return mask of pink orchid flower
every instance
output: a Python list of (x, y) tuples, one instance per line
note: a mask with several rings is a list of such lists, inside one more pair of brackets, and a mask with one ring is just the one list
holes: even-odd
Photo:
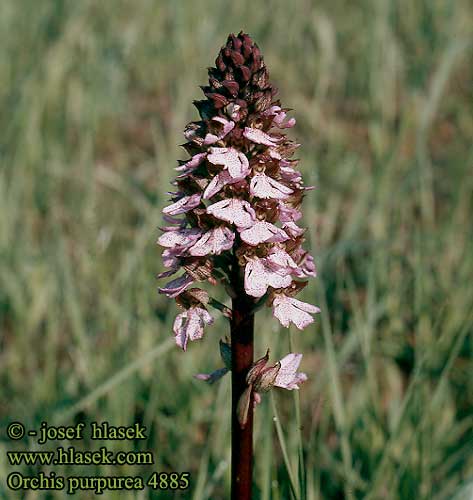
[(233, 232), (228, 227), (220, 226), (206, 232), (189, 250), (189, 254), (194, 256), (217, 255), (221, 254), (224, 251), (232, 248), (235, 236)]
[(285, 295), (279, 294), (275, 296), (273, 303), (273, 314), (280, 322), (285, 327), (289, 327), (289, 323), (293, 323), (298, 329), (302, 330), (314, 321), (314, 320), (311, 314), (315, 314), (320, 312), (319, 308), (310, 304), (303, 302), (291, 297)]
[(292, 283), (292, 278), (287, 274), (283, 275), (281, 272), (273, 270), (268, 262), (266, 258), (259, 258), (255, 257), (248, 261), (245, 267), (244, 285), (246, 293), (251, 296), (258, 298), (264, 296), (270, 286), (276, 289), (288, 287)]
[(200, 194), (194, 194), (190, 196), (184, 196), (172, 204), (168, 206), (163, 209), (163, 213), (173, 216), (188, 212), (200, 204), (202, 195)]
[(257, 144), (269, 146), (273, 146), (279, 142), (280, 142), (281, 138), (272, 136), (266, 133), (259, 129), (245, 127), (243, 134), (248, 140)]
[(166, 248), (187, 247), (197, 241), (202, 234), (201, 230), (197, 228), (186, 229), (176, 228), (171, 228), (158, 238), (158, 242), (160, 245)]
[(194, 341), (203, 338), (204, 326), (209, 325), (213, 323), (213, 319), (206, 309), (198, 307), (191, 307), (177, 316), (175, 320), (173, 328), (176, 344), (185, 351), (187, 347), (188, 340)]
[(286, 199), (294, 191), (263, 173), (254, 175), (250, 183), (250, 193), (254, 196), (264, 199)]
[(240, 232), (241, 239), (246, 243), (252, 246), (256, 246), (262, 243), (267, 243), (282, 242), (288, 240), (289, 237), (284, 230), (277, 227), (275, 225), (265, 221), (258, 221), (252, 226)]
[(235, 224), (236, 227), (241, 228), (248, 228), (256, 222), (256, 214), (254, 210), (248, 202), (237, 198), (232, 198), (230, 199), (226, 199), (213, 204), (207, 207), (207, 213), (221, 220)]
[(241, 179), (249, 173), (249, 163), (245, 154), (233, 148), (210, 148), (211, 153), (210, 153), (207, 158), (209, 162), (217, 165), (222, 165), (228, 172), (233, 179)]

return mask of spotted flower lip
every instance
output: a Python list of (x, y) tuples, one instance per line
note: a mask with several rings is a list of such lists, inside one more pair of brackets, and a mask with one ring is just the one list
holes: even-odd
[(189, 249), (189, 254), (195, 256), (218, 255), (224, 251), (232, 248), (235, 236), (233, 232), (229, 228), (220, 226), (210, 230), (203, 234), (199, 240)]
[(264, 296), (270, 286), (276, 289), (288, 287), (291, 283), (292, 279), (288, 274), (284, 275), (279, 271), (272, 269), (266, 258), (259, 258), (255, 257), (248, 261), (245, 267), (244, 285), (246, 293), (251, 296), (258, 298)]
[(250, 185), (250, 193), (254, 196), (264, 199), (286, 199), (289, 195), (293, 193), (293, 190), (261, 172), (260, 174), (253, 175)]
[(172, 230), (169, 230), (159, 237), (158, 242), (161, 246), (167, 248), (186, 247), (197, 241), (202, 234), (201, 230), (197, 228), (186, 229), (172, 228)]
[(289, 327), (290, 323), (293, 323), (298, 329), (302, 330), (314, 321), (314, 320), (311, 314), (315, 314), (320, 312), (319, 308), (310, 304), (303, 302), (291, 297), (279, 293), (273, 300), (273, 314), (280, 322), (285, 327)]
[(252, 142), (257, 144), (269, 146), (274, 146), (283, 139), (278, 137), (274, 137), (262, 131), (263, 130), (247, 127), (244, 128), (243, 136)]
[(247, 201), (236, 198), (229, 199), (226, 199), (213, 204), (207, 207), (207, 213), (219, 219), (233, 224), (239, 228), (247, 228), (254, 224), (257, 220), (255, 211)]
[(231, 177), (235, 179), (240, 179), (249, 173), (249, 163), (245, 154), (233, 148), (211, 148), (211, 153), (207, 156), (208, 161), (216, 165), (222, 165), (228, 172)]
[(199, 307), (191, 307), (178, 315), (175, 320), (173, 328), (176, 344), (185, 351), (187, 348), (187, 344), (189, 340), (194, 341), (202, 338), (204, 333), (204, 326), (208, 325), (213, 323), (213, 319), (206, 309)]
[(252, 226), (240, 232), (241, 239), (246, 243), (252, 246), (256, 246), (262, 243), (275, 242), (283, 242), (290, 238), (285, 231), (266, 221), (258, 221)]

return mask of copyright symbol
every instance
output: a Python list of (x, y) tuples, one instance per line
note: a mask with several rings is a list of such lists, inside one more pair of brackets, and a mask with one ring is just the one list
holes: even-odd
[(25, 433), (25, 429), (23, 425), (21, 423), (17, 422), (12, 422), (7, 428), (7, 434), (9, 438), (13, 440), (17, 440), (21, 439), (24, 435)]

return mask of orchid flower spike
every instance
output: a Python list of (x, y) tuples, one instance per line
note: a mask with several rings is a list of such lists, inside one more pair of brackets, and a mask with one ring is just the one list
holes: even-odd
[(166, 269), (159, 277), (169, 277), (182, 270), (182, 275), (160, 288), (160, 292), (177, 300), (183, 311), (178, 314), (173, 329), (177, 345), (186, 351), (188, 342), (203, 338), (205, 327), (214, 323), (208, 309), (212, 301), (189, 300), (189, 287), (208, 282), (214, 285), (220, 282), (231, 291), (230, 277), (239, 265), (244, 276), (244, 292), (253, 300), (264, 298), (281, 324), (287, 328), (291, 323), (301, 330), (313, 322), (313, 314), (320, 311), (317, 307), (297, 300), (293, 296), (304, 287), (306, 278), (316, 274), (313, 258), (303, 249), (304, 229), (296, 225), (301, 216), (300, 206), (306, 189), (300, 173), (297, 169), (298, 160), (291, 157), (299, 146), (281, 131), (295, 126), (295, 119), (287, 117), (287, 111), (275, 97), (277, 91), (269, 82), (268, 73), (259, 49), (248, 35), (241, 33), (237, 36), (231, 35), (215, 61), (215, 67), (209, 69), (209, 85), (202, 87), (206, 99), (194, 102), (201, 119), (186, 125), (184, 133), (187, 142), (183, 146), (190, 157), (179, 162), (172, 201), (163, 211), (167, 224), (157, 242), (164, 247), (163, 262)]

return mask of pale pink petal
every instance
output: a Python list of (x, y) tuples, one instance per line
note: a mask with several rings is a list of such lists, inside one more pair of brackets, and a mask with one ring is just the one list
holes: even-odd
[(163, 211), (164, 214), (172, 215), (172, 216), (184, 213), (196, 207), (200, 204), (201, 200), (201, 194), (195, 194), (190, 196), (184, 196), (174, 203), (164, 208)]
[(242, 180), (249, 172), (249, 163), (246, 155), (233, 148), (211, 148), (211, 152), (208, 156), (208, 161), (216, 165), (222, 165), (228, 172), (232, 178)]
[(243, 134), (247, 139), (257, 144), (260, 144), (268, 146), (273, 146), (282, 140), (282, 138), (272, 136), (266, 133), (259, 129), (249, 128), (250, 127), (245, 127)]
[(284, 388), (288, 390), (299, 389), (299, 384), (307, 380), (306, 374), (301, 372), (296, 372), (299, 366), (302, 358), (302, 354), (290, 353), (280, 360), (280, 369), (275, 379), (274, 386)]
[(189, 254), (195, 256), (203, 256), (211, 254), (214, 255), (218, 255), (223, 251), (228, 250), (232, 248), (235, 236), (233, 232), (228, 227), (217, 227), (206, 232), (189, 250)]
[(189, 338), (193, 341), (202, 338), (204, 332), (203, 330), (205, 325), (213, 324), (213, 319), (206, 309), (201, 308), (197, 307), (193, 307), (188, 310), (189, 328)]
[(286, 112), (282, 111), (281, 112), (275, 115), (273, 119), (273, 123), (277, 126), (282, 129), (289, 128), (291, 128), (295, 126), (296, 122), (295, 118), (291, 118), (285, 122), (284, 121), (286, 117)]
[(293, 193), (293, 190), (262, 173), (253, 176), (250, 185), (250, 193), (254, 196), (265, 199), (286, 199), (289, 194)]
[(163, 251), (162, 258), (164, 267), (169, 268), (173, 268), (177, 266), (178, 265), (178, 261), (177, 257), (179, 256), (175, 250), (167, 249)]
[(290, 128), (294, 127), (296, 123), (296, 119), (292, 117), (284, 123), (282, 123), (282, 122), (278, 124), (279, 128), (283, 129), (286, 128)]
[(205, 153), (199, 153), (195, 155), (188, 161), (182, 165), (175, 168), (176, 171), (181, 172), (177, 177), (177, 179), (181, 179), (185, 177), (194, 171), (204, 160), (208, 153), (204, 152)]
[(280, 242), (285, 241), (289, 238), (285, 231), (268, 222), (262, 221), (258, 221), (251, 227), (242, 231), (240, 234), (242, 240), (248, 244), (254, 246), (264, 242)]
[(289, 287), (292, 282), (292, 278), (288, 275), (282, 275), (277, 272), (273, 272), (268, 269), (266, 274), (268, 282), (268, 285), (276, 289)]
[(168, 283), (163, 287), (159, 289), (159, 293), (164, 294), (171, 298), (178, 296), (181, 293), (189, 286), (194, 282), (193, 278), (186, 273), (180, 277), (175, 279)]
[(195, 228), (190, 229), (172, 228), (172, 230), (167, 231), (159, 237), (158, 242), (161, 246), (168, 248), (172, 248), (186, 246), (190, 245), (196, 241), (202, 234), (202, 230)]
[(227, 171), (223, 171), (218, 174), (213, 177), (213, 178), (207, 186), (203, 194), (203, 199), (209, 199), (219, 192), (224, 186), (230, 182), (231, 178)]
[(226, 199), (213, 204), (206, 208), (207, 213), (221, 220), (234, 224), (239, 228), (244, 228), (249, 227), (256, 222), (256, 215), (254, 210), (248, 202), (235, 198), (230, 199)]
[(256, 297), (262, 297), (266, 293), (268, 286), (266, 275), (266, 271), (262, 259), (255, 258), (250, 260), (245, 267), (245, 272), (244, 285), (246, 293), (251, 296)]
[(184, 350), (186, 350), (188, 337), (186, 333), (185, 326), (187, 322), (187, 314), (188, 313), (184, 312), (177, 315), (174, 322), (173, 326), (173, 330), (175, 337), (176, 344)]
[(204, 330), (204, 326), (213, 323), (213, 319), (206, 310), (198, 307), (191, 307), (191, 308), (178, 315), (175, 320), (173, 327), (176, 343), (180, 347), (185, 351), (187, 347), (188, 340), (197, 340), (203, 337)]
[(278, 295), (274, 298), (273, 305), (273, 313), (283, 326), (288, 327), (291, 322), (299, 329), (303, 329), (314, 321), (314, 320), (310, 314), (314, 314), (320, 312), (319, 308), (310, 304), (298, 300), (294, 298), (283, 295)]
[(254, 297), (261, 297), (266, 293), (269, 286), (277, 289), (287, 287), (291, 284), (292, 280), (289, 275), (282, 275), (278, 272), (270, 269), (265, 259), (253, 258), (248, 261), (245, 267), (244, 287), (247, 294)]

